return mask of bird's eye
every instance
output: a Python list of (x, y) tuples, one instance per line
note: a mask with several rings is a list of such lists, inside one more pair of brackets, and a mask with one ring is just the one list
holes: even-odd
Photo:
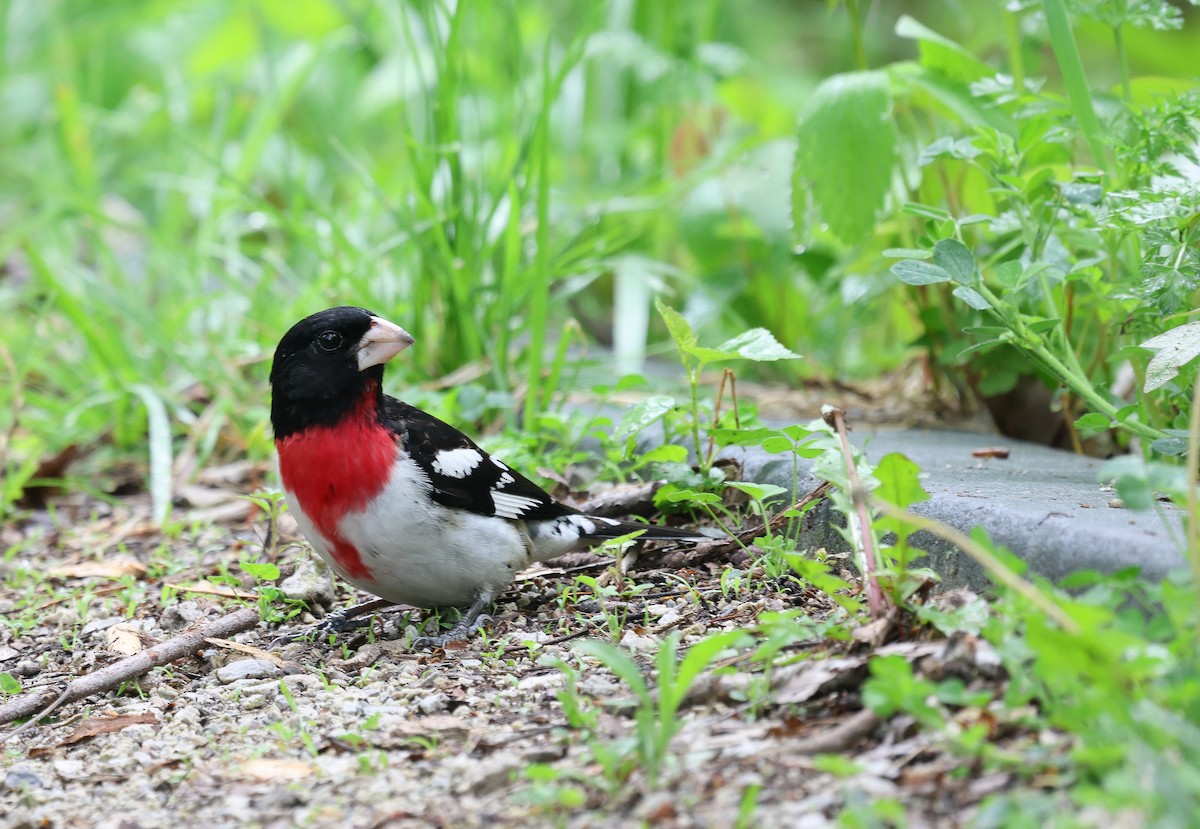
[(343, 341), (342, 335), (333, 330), (327, 330), (316, 336), (316, 344), (322, 350), (328, 352), (334, 352), (342, 345)]

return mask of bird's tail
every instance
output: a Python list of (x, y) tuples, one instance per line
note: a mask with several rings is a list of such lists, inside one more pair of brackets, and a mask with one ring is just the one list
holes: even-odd
[(552, 519), (526, 522), (526, 527), (532, 547), (531, 551), (534, 560), (543, 560), (567, 553), (582, 550), (636, 532), (642, 532), (640, 538), (655, 540), (671, 540), (697, 543), (711, 538), (696, 531), (683, 530), (577, 513), (569, 513)]

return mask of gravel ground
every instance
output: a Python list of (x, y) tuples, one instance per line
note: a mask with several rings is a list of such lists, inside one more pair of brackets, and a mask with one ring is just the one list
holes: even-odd
[[(735, 651), (722, 655), (698, 679), (680, 709), (670, 757), (656, 781), (642, 764), (615, 760), (638, 732), (631, 688), (596, 660), (572, 649), (586, 638), (618, 639), (650, 678), (663, 637), (678, 633), (682, 650), (710, 634), (755, 626), (768, 614), (798, 610), (817, 625), (841, 612), (828, 596), (789, 579), (770, 579), (740, 553), (660, 568), (650, 552), (626, 570), (594, 556), (576, 556), (524, 574), (495, 609), (491, 629), (454, 649), (413, 651), (406, 644), (421, 616), (392, 613), (377, 617), (369, 631), (346, 634), (334, 645), (301, 641), (271, 650), (278, 631), (265, 623), (105, 694), (67, 705), (13, 736), (13, 725), (0, 729), (0, 829), (59, 827), (440, 827), (511, 826), (812, 827), (829, 825), (842, 810), (895, 799), (913, 826), (962, 826), (986, 795), (1031, 784), (960, 759), (902, 715), (881, 721), (862, 707), (859, 692), (870, 653), (903, 655), (928, 676), (961, 675), (971, 686), (1002, 692), (1005, 681), (987, 644), (965, 635), (942, 640), (910, 624), (867, 630), (857, 640), (781, 642), (773, 671)], [(263, 556), (264, 518), (246, 501), (218, 497), (239, 487), (221, 481), (189, 493), (178, 514), (185, 519), (167, 537), (150, 527), (141, 498), (110, 505), (78, 499), (3, 529), (7, 560), (0, 560), (0, 670), (19, 678), (25, 692), (53, 688), (240, 607), (206, 578)], [(310, 552), (291, 538), (285, 515), (275, 552), (284, 591), (341, 607), (355, 597), (315, 566)], [(986, 719), (996, 740), (1053, 743), (1055, 734), (1027, 734), (1001, 710), (962, 709), (963, 726)], [(575, 666), (573, 690), (559, 661)], [(595, 589), (575, 581), (580, 574), (599, 579)], [(576, 702), (584, 714), (564, 709), (562, 698)]]

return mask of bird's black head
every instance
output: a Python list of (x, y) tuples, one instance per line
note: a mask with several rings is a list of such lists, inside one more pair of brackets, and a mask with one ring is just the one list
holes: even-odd
[(332, 426), (361, 403), (363, 395), (370, 392), (380, 396), (384, 363), (413, 343), (413, 338), (398, 326), (362, 308), (343, 306), (316, 313), (298, 322), (284, 335), (276, 349), (270, 375), (272, 390), (271, 418), (276, 440), (311, 426)]

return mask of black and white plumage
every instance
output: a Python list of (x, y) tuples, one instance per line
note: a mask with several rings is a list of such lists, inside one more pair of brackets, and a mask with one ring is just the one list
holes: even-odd
[(468, 607), (460, 623), (448, 636), (427, 640), (436, 643), (465, 634), (481, 612), (530, 564), (639, 531), (647, 538), (700, 540), (694, 533), (586, 515), (553, 499), (540, 487), (488, 453), (451, 425), (382, 392), (383, 364), (414, 342), (401, 328), (361, 308), (338, 307), (312, 315), (293, 326), (281, 340), (272, 365), (272, 420), (286, 497), (304, 535), (323, 558), (346, 580), (388, 601), (422, 607)]

